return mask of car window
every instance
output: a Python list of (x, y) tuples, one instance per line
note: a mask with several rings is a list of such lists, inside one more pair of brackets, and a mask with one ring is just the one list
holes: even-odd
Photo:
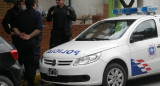
[(118, 39), (123, 36), (123, 34), (127, 31), (130, 26), (135, 20), (113, 20), (115, 21), (111, 20), (110, 21), (106, 21), (100, 22), (96, 24), (91, 27), (76, 39), (77, 40), (113, 40)]
[(143, 36), (143, 40), (155, 37), (159, 36), (157, 34), (157, 30), (156, 25), (154, 20), (148, 20), (146, 21), (145, 21), (138, 25), (136, 29), (134, 31), (132, 35), (132, 36), (137, 35), (142, 35)]
[(10, 52), (13, 48), (11, 44), (10, 44), (0, 36), (0, 53), (6, 52)]

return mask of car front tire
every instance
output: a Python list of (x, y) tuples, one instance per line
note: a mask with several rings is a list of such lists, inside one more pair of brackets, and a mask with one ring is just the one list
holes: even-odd
[(4, 76), (1, 76), (0, 74), (0, 86), (14, 86), (11, 80), (8, 78)]
[(127, 74), (124, 68), (119, 64), (115, 63), (112, 63), (110, 64), (106, 67), (103, 75), (103, 79), (102, 86), (125, 86), (127, 79)]

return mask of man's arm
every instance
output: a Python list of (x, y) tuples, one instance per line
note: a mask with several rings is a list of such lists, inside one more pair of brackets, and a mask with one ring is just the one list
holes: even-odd
[(35, 20), (37, 20), (36, 24), (36, 28), (33, 32), (29, 34), (25, 34), (24, 39), (27, 40), (28, 40), (36, 36), (42, 32), (43, 30), (43, 22), (42, 17), (40, 13), (37, 13), (37, 17), (36, 15), (37, 19)]
[(35, 30), (30, 34), (29, 35), (23, 34), (24, 35), (23, 39), (28, 40), (36, 36), (42, 32), (43, 31), (37, 29)]
[[(11, 24), (11, 16), (13, 15), (11, 14), (11, 10), (7, 11), (6, 15), (5, 15), (4, 19), (3, 18), (2, 25), (4, 29), (7, 34), (11, 34), (11, 25), (10, 25)], [(10, 25), (10, 26), (9, 25)]]
[(48, 23), (50, 21), (52, 21), (53, 16), (54, 12), (54, 8), (56, 7), (52, 7), (48, 10), (47, 19)]
[(17, 35), (21, 38), (25, 40), (28, 40), (36, 36), (42, 32), (41, 30), (36, 29), (30, 34), (21, 33), (18, 29), (19, 28), (13, 28), (13, 29), (16, 34)]
[(77, 17), (75, 12), (73, 8), (72, 7), (68, 7), (68, 9), (69, 13), (67, 13), (68, 17), (73, 21), (76, 21)]
[(21, 33), (18, 29), (19, 28), (13, 28), (13, 30), (15, 34), (16, 35), (23, 39), (26, 39), (23, 37), (27, 35), (25, 33)]
[(21, 32), (17, 29), (19, 28), (13, 28), (13, 32), (14, 31), (16, 35), (20, 36)]
[(47, 15), (46, 11), (41, 7), (38, 5), (37, 4), (37, 9), (36, 9), (39, 13), (40, 11), (41, 16), (42, 14), (42, 18), (44, 21)]

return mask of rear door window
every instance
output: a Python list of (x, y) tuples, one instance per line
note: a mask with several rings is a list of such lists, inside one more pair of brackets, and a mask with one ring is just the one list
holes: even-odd
[(156, 37), (158, 37), (156, 25), (155, 21), (151, 19), (152, 20), (148, 20), (141, 23), (134, 31), (132, 35), (143, 35), (144, 36), (144, 40)]
[(14, 49), (12, 45), (2, 37), (0, 35), (0, 53), (9, 52)]

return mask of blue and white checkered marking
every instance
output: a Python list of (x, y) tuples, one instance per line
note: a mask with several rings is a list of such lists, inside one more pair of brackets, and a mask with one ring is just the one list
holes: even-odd
[(132, 76), (141, 75), (139, 74), (144, 74), (149, 73), (147, 72), (151, 70), (151, 69), (148, 64), (143, 61), (145, 60), (139, 59), (141, 60), (137, 60), (131, 59), (131, 64), (132, 72)]

